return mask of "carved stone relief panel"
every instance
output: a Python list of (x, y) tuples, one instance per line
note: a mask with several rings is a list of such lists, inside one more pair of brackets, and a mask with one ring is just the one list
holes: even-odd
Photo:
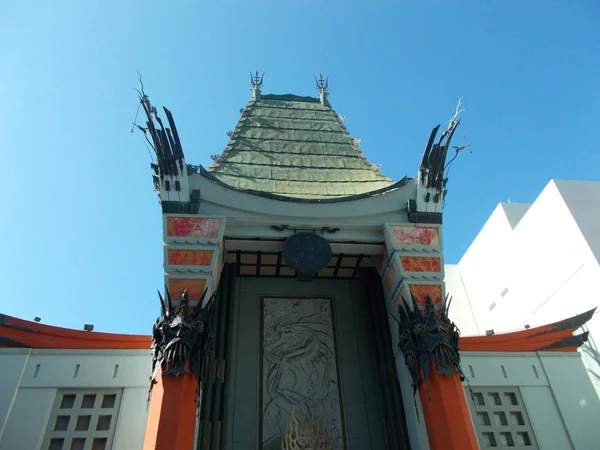
[(263, 298), (262, 311), (263, 318), (262, 363), (262, 449), (267, 450), (287, 450), (298, 449), (331, 450), (344, 448), (340, 395), (332, 318), (331, 300), (320, 298)]

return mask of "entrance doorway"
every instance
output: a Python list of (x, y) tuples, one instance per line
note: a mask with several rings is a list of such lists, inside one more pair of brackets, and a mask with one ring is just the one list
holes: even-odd
[[(211, 448), (282, 450), (307, 448), (328, 450), (349, 449), (409, 449), (401, 397), (396, 378), (386, 316), (378, 317), (386, 309), (382, 299), (370, 293), (363, 279), (345, 280), (317, 280), (302, 282), (292, 279), (236, 277), (231, 283), (230, 302), (226, 333), (228, 369), (223, 392), (221, 446)], [(372, 302), (382, 302), (377, 312)], [(199, 445), (200, 450), (212, 447)]]

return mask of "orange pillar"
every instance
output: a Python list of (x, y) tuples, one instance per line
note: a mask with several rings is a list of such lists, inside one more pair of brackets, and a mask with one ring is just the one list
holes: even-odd
[(431, 450), (475, 450), (479, 449), (462, 384), (458, 375), (453, 375), (449, 378), (444, 375), (436, 374), (433, 362), (430, 358), (430, 374), (427, 380), (422, 379), (419, 387), (419, 391), (429, 442)]
[(185, 369), (190, 373), (186, 375), (182, 375), (174, 378), (161, 372), (157, 375), (152, 389), (146, 429), (143, 450), (189, 450), (193, 449), (196, 421), (196, 392), (197, 382), (191, 372), (189, 361)]

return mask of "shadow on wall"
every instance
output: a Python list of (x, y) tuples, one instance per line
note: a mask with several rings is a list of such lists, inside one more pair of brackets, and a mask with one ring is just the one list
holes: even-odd
[(592, 360), (596, 362), (598, 371), (595, 371), (588, 368), (588, 372), (590, 373), (590, 378), (595, 381), (600, 382), (600, 352), (596, 348), (591, 346), (586, 343), (581, 347), (583, 352), (592, 359)]

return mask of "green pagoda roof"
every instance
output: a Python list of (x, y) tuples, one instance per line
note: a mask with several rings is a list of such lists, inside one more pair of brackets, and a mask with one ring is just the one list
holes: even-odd
[(358, 142), (350, 135), (339, 117), (326, 101), (324, 106), (318, 98), (290, 95), (261, 95), (253, 98), (245, 108), (225, 150), (213, 165), (207, 168), (207, 172), (223, 184), (239, 189), (293, 198), (314, 199), (334, 199), (364, 194), (390, 187), (395, 183), (379, 172), (378, 168), (369, 163), (358, 146)]

